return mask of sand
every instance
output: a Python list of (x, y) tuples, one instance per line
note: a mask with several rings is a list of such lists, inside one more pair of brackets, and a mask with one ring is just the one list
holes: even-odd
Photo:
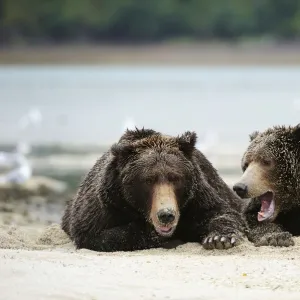
[(300, 238), (295, 239), (296, 246), (288, 248), (262, 247), (258, 248), (247, 242), (233, 249), (220, 251), (206, 251), (198, 244), (192, 243), (178, 246), (172, 249), (155, 249), (132, 252), (100, 253), (84, 249), (76, 251), (74, 247), (66, 235), (62, 232), (56, 223), (45, 228), (0, 226), (0, 300), (28, 299), (106, 299), (201, 299), (260, 299), (300, 299)]
[(211, 66), (230, 65), (285, 65), (294, 66), (300, 64), (299, 47), (299, 43), (284, 43), (286, 44), (248, 43), (205, 43), (165, 43), (142, 45), (111, 45), (107, 44), (91, 45), (74, 45), (74, 44), (55, 46), (28, 46), (2, 47), (0, 50), (0, 63), (4, 65), (9, 64), (56, 64), (97, 65), (101, 64), (110, 65), (151, 65), (155, 64), (162, 65), (188, 65), (192, 66), (199, 65)]

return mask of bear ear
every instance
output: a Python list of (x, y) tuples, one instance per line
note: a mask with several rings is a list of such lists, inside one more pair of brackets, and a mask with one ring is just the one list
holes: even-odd
[(134, 130), (127, 129), (123, 135), (121, 139), (122, 140), (126, 140), (133, 141), (138, 140), (151, 136), (155, 134), (157, 134), (157, 132), (151, 129), (146, 129), (143, 127), (142, 129), (138, 129), (136, 126)]
[(300, 123), (298, 124), (293, 128), (292, 133), (295, 139), (299, 141), (300, 141)]
[(122, 143), (118, 142), (120, 143), (116, 143), (111, 146), (111, 152), (114, 156), (119, 157), (128, 157), (135, 153), (135, 148), (133, 144), (129, 143)]
[(179, 135), (176, 139), (179, 146), (180, 151), (188, 155), (191, 154), (195, 147), (197, 140), (197, 133), (188, 131), (186, 132), (180, 136)]
[(259, 131), (255, 131), (253, 132), (249, 135), (250, 139), (250, 143), (251, 142), (259, 135)]

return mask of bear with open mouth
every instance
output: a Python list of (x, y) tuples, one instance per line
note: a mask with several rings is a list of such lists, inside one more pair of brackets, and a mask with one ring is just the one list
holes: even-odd
[(128, 130), (121, 136), (120, 140), (101, 156), (86, 176), (81, 184), (78, 192), (74, 199), (68, 203), (62, 221), (62, 228), (71, 237), (77, 248), (85, 248), (97, 251), (129, 251), (160, 247), (172, 240), (179, 240), (183, 242), (195, 242), (202, 243), (205, 249), (227, 249), (239, 244), (243, 240), (245, 225), (241, 212), (241, 200), (224, 182), (210, 163), (200, 151), (195, 148), (197, 138), (196, 133), (187, 131), (179, 137), (167, 136), (153, 130), (144, 129)]
[(243, 174), (240, 180), (233, 186), (233, 190), (242, 198), (249, 198), (245, 208), (245, 215), (249, 228), (249, 240), (253, 242), (257, 246), (293, 246), (294, 242), (292, 236), (296, 236), (300, 235), (300, 123), (296, 126), (277, 126), (268, 129), (261, 133), (256, 131), (250, 135), (250, 144), (243, 156), (242, 161), (242, 166)]

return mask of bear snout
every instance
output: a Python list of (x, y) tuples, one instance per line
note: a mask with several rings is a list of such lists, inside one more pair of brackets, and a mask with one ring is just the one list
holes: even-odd
[(175, 219), (176, 214), (174, 210), (172, 209), (162, 209), (157, 212), (157, 217), (159, 221), (159, 222), (165, 225), (172, 223)]
[(150, 214), (150, 218), (155, 229), (161, 236), (171, 236), (175, 230), (179, 219), (179, 214), (180, 216), (177, 200), (175, 193), (173, 184), (164, 183), (160, 183), (153, 186), (153, 192), (151, 210)]
[(233, 189), (240, 198), (245, 198), (247, 194), (248, 190), (248, 188), (246, 184), (239, 182), (237, 183), (233, 186)]
[(267, 171), (263, 168), (259, 162), (253, 162), (249, 164), (249, 165), (238, 182), (234, 184), (232, 188), (240, 198), (244, 199), (247, 198), (253, 198), (257, 197), (270, 190), (273, 190), (268, 179), (269, 175)]

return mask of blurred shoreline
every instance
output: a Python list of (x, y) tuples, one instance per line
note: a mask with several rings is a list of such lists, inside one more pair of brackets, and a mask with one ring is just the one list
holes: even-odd
[[(80, 184), (90, 169), (101, 156), (108, 148), (108, 146), (102, 145), (86, 147), (82, 146), (71, 146), (57, 145), (47, 145), (34, 146), (31, 153), (28, 156), (28, 160), (33, 170), (33, 176), (24, 183), (20, 185), (8, 184), (0, 185), (0, 223), (7, 224), (14, 224), (22, 226), (32, 225), (37, 226), (50, 224), (53, 222), (59, 223), (63, 213), (66, 201), (72, 198), (76, 193)], [(241, 175), (240, 162), (242, 153), (239, 151), (221, 151), (222, 147), (216, 147), (204, 153), (216, 169), (225, 182), (231, 187), (238, 179)], [(13, 145), (0, 145), (0, 151), (12, 151)], [(0, 173), (5, 173), (9, 170), (1, 170)]]
[[(89, 170), (103, 153), (108, 150), (110, 145), (91, 145), (87, 146), (81, 145), (75, 146), (54, 144), (52, 145), (34, 145), (31, 152), (28, 156), (28, 159), (33, 169), (33, 174), (36, 176), (47, 176), (57, 180), (61, 180), (67, 183), (71, 189), (76, 189), (82, 178)], [(240, 167), (240, 162), (244, 149), (242, 148), (237, 149), (232, 145), (227, 145), (227, 150), (225, 146), (217, 146), (209, 151), (204, 153), (223, 178), (229, 185), (239, 177), (241, 172)], [(11, 145), (0, 145), (0, 151), (12, 151), (14, 147)]]
[(206, 65), (210, 66), (233, 65), (300, 65), (300, 43), (239, 43), (233, 44), (217, 42), (218, 43), (169, 43), (140, 45), (108, 44), (89, 45), (85, 44), (50, 45), (24, 46), (14, 46), (6, 47), (2, 46), (0, 50), (0, 64), (77, 64), (106, 64), (110, 65), (134, 64), (187, 65)]

